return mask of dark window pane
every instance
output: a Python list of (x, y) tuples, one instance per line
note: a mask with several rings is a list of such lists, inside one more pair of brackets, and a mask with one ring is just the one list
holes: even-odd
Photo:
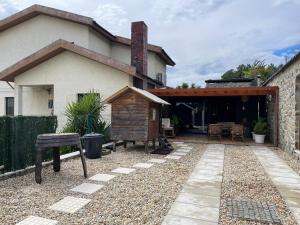
[(9, 116), (14, 116), (14, 97), (7, 97), (5, 98), (6, 106), (6, 115)]

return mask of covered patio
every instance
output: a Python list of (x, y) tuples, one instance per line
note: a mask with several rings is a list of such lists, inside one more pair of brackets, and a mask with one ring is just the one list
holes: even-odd
[(197, 137), (205, 142), (209, 141), (207, 137), (208, 131), (209, 124), (220, 124), (224, 128), (222, 135), (222, 141), (232, 142), (230, 139), (230, 129), (235, 124), (243, 125), (245, 141), (251, 143), (251, 132), (256, 121), (260, 118), (266, 118), (269, 125), (269, 131), (267, 136), (268, 142), (277, 145), (278, 121), (278, 87), (228, 87), (224, 88), (202, 88), (180, 89), (154, 89), (149, 92), (168, 101), (171, 105), (163, 109), (163, 117), (172, 118), (176, 118), (179, 122), (177, 129), (178, 138), (187, 140), (189, 136)]

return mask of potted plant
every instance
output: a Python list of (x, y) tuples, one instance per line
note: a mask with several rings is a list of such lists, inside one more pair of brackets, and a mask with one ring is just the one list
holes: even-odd
[(268, 126), (267, 122), (263, 119), (261, 119), (257, 121), (255, 125), (253, 130), (254, 132), (254, 137), (255, 143), (263, 144), (265, 139), (266, 133), (267, 135)]

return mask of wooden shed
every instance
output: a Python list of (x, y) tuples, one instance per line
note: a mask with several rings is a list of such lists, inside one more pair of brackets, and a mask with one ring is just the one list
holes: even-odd
[(111, 139), (115, 142), (119, 140), (130, 141), (141, 141), (145, 143), (145, 150), (148, 151), (148, 142), (153, 140), (154, 144), (156, 139), (159, 138), (160, 133), (161, 113), (161, 105), (169, 105), (169, 103), (154, 95), (144, 90), (133, 87), (125, 87), (107, 99), (106, 102), (111, 104), (112, 108), (111, 119)]

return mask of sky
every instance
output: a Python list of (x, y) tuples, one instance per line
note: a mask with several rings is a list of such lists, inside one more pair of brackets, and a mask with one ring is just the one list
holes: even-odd
[(53, 0), (49, 1), (43, 0), (0, 0), (0, 20), (33, 4), (40, 4), (76, 13), (94, 18), (99, 24), (114, 34), (129, 37), (131, 22), (144, 20), (148, 27), (148, 39), (149, 43), (162, 46), (176, 63), (175, 67), (168, 67), (168, 86), (175, 86), (183, 82), (194, 83), (201, 86), (205, 85), (204, 81), (208, 79), (218, 79), (225, 72), (243, 63), (252, 63), (257, 59), (263, 60), (267, 63), (282, 64), (300, 50), (300, 0), (150, 0)]

